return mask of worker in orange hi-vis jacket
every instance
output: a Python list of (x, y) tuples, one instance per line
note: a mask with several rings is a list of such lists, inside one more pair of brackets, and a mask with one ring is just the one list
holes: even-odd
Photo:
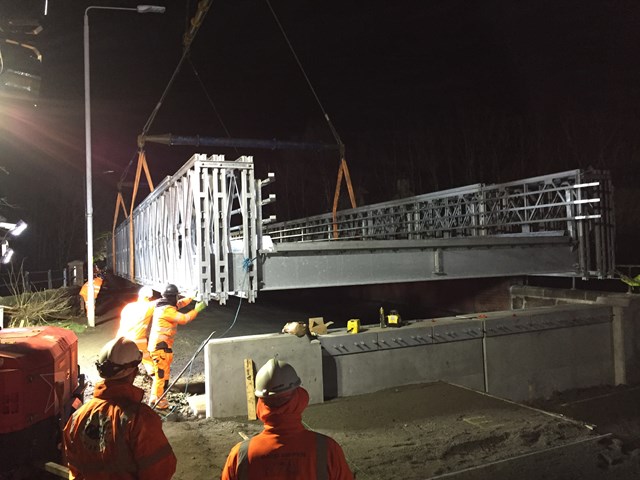
[(192, 321), (206, 306), (203, 302), (198, 302), (192, 310), (184, 314), (177, 311), (193, 301), (193, 297), (186, 297), (178, 300), (179, 291), (176, 285), (168, 284), (162, 294), (162, 298), (158, 300), (154, 309), (152, 324), (149, 337), (148, 348), (152, 360), (154, 364), (154, 377), (149, 400), (149, 404), (160, 410), (167, 409), (169, 405), (167, 399), (163, 397), (165, 390), (168, 386), (170, 375), (170, 369), (173, 358), (173, 352), (172, 348), (178, 325), (183, 325)]
[(309, 395), (305, 389), (301, 387), (301, 380), (293, 367), (289, 363), (273, 358), (261, 367), (256, 376), (255, 394), (258, 398), (257, 415), (264, 425), (263, 432), (235, 445), (230, 451), (221, 475), (221, 480), (254, 480), (268, 478), (280, 479), (331, 480), (354, 480), (353, 476), (340, 445), (331, 437), (306, 429), (302, 421), (302, 414), (309, 402)]
[(148, 351), (148, 340), (155, 303), (151, 300), (153, 297), (153, 291), (149, 286), (144, 286), (139, 290), (137, 301), (127, 304), (123, 309), (120, 316), (120, 324), (116, 337), (123, 337), (135, 342), (142, 354), (142, 364), (147, 375), (153, 376), (154, 372), (153, 362)]
[[(87, 312), (88, 290), (88, 281), (83, 284), (79, 293), (82, 300), (81, 303), (81, 309), (83, 314)], [(97, 299), (98, 295), (103, 284), (103, 279), (104, 277), (102, 273), (100, 273), (93, 278), (94, 301)]]
[(163, 431), (161, 418), (147, 405), (142, 402), (144, 391), (133, 385), (142, 356), (135, 343), (120, 337), (108, 342), (102, 349), (96, 366), (103, 381), (96, 383), (93, 398), (79, 408), (69, 419), (63, 431), (63, 446), (71, 480), (130, 480), (139, 479), (170, 480), (176, 471), (177, 459)]

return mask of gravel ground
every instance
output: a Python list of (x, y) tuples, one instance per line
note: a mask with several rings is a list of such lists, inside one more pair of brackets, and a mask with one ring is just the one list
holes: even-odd
[[(441, 383), (401, 387), (361, 396), (337, 399), (307, 408), (303, 419), (309, 427), (334, 437), (343, 447), (349, 463), (359, 479), (435, 479), (444, 478), (467, 479), (615, 479), (640, 478), (640, 458), (638, 447), (640, 436), (640, 387), (601, 388), (576, 392), (566, 392), (539, 404), (541, 410), (505, 401), (464, 388)], [(187, 406), (186, 396), (203, 392), (203, 360), (200, 354), (182, 382), (176, 385), (180, 390), (169, 395), (173, 411), (165, 417), (165, 431), (178, 458), (178, 470), (174, 478), (180, 480), (218, 478), (229, 449), (244, 437), (261, 431), (261, 423), (242, 418), (210, 419), (194, 417)], [(285, 308), (268, 302), (242, 305), (235, 321), (238, 304), (236, 299), (225, 306), (210, 305), (193, 323), (179, 328), (177, 341), (174, 347), (174, 375), (183, 368), (201, 343), (215, 330), (216, 337), (234, 325), (226, 337), (279, 331), (286, 322), (326, 314), (316, 306), (301, 310)], [(112, 314), (100, 317), (98, 326), (79, 335), (79, 362), (92, 383), (98, 377), (93, 364), (102, 345), (112, 337), (117, 327)], [(135, 382), (148, 391), (151, 382), (142, 375)], [(325, 320), (336, 320), (338, 327), (343, 319), (325, 316)]]

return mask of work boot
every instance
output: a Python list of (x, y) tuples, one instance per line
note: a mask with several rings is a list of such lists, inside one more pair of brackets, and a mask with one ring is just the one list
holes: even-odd
[(157, 409), (158, 410), (165, 410), (169, 408), (169, 404), (167, 399), (164, 396), (158, 403), (156, 398), (155, 397), (151, 397), (149, 401), (149, 405), (153, 408)]

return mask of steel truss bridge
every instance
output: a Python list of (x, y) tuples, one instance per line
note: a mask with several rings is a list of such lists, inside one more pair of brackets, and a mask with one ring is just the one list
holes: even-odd
[(275, 178), (255, 179), (252, 156), (244, 156), (229, 162), (221, 155), (195, 154), (174, 176), (165, 178), (115, 231), (115, 273), (139, 284), (161, 290), (166, 283), (174, 283), (182, 290), (196, 289), (205, 301), (217, 300), (223, 305), (231, 294), (254, 302), (260, 290), (269, 290), (522, 275), (557, 275), (605, 278), (614, 275), (614, 214), (612, 185), (607, 171), (573, 170), (496, 185), (477, 184), (338, 212), (278, 223), (263, 213), (276, 196), (265, 191)]

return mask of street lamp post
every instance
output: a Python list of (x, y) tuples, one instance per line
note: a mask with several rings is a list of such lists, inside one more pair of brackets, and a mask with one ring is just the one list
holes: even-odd
[(87, 309), (87, 317), (89, 327), (95, 327), (95, 310), (93, 272), (93, 219), (92, 190), (92, 169), (91, 146), (91, 126), (90, 103), (90, 73), (89, 50), (89, 27), (88, 14), (91, 9), (132, 11), (138, 13), (164, 13), (165, 7), (161, 6), (147, 5), (139, 5), (134, 8), (98, 6), (90, 6), (85, 9), (84, 18), (84, 79), (85, 101), (85, 137), (86, 159), (86, 219), (87, 241), (87, 274), (88, 278)]

